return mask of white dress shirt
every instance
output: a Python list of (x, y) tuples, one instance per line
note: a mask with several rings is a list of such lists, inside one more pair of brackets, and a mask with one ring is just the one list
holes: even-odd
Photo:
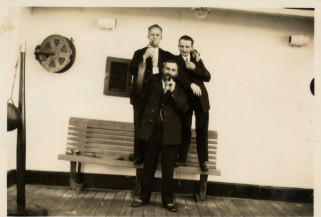
[(158, 64), (159, 54), (159, 50), (158, 46), (157, 48), (154, 48), (149, 45), (148, 47), (152, 49), (153, 53), (152, 57), (153, 67), (153, 74), (158, 74), (159, 72)]

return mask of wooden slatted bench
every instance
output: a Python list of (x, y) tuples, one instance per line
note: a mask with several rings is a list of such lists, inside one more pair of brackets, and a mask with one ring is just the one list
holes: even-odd
[[(136, 168), (136, 185), (134, 190), (134, 194), (138, 194), (140, 187), (140, 183), (143, 165), (134, 165), (128, 158), (129, 154), (133, 153), (134, 131), (133, 123), (88, 119), (83, 118), (71, 117), (69, 121), (67, 145), (65, 154), (59, 154), (57, 159), (61, 160), (70, 161), (70, 188), (75, 190), (78, 183), (80, 183), (81, 164), (84, 163), (110, 165), (108, 166), (131, 168)], [(217, 131), (209, 131), (208, 139), (209, 155), (209, 159), (208, 163), (209, 171), (204, 172), (199, 169), (196, 146), (195, 132), (193, 129), (191, 143), (187, 158), (187, 165), (174, 168), (175, 173), (200, 174), (200, 187), (199, 192), (194, 195), (196, 200), (205, 200), (208, 175), (213, 175), (220, 176), (221, 172), (216, 167), (217, 145)], [(160, 170), (160, 164), (156, 170)]]

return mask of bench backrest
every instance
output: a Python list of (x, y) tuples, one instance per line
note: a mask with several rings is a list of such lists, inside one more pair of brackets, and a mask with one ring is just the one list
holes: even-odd
[[(134, 133), (134, 127), (133, 123), (90, 119), (71, 117), (69, 123), (68, 133), (67, 152), (72, 153), (77, 153), (82, 156), (88, 156), (100, 158), (119, 160), (128, 159), (129, 154), (133, 153)], [(208, 137), (209, 155), (209, 160), (208, 164), (211, 169), (216, 169), (217, 139), (217, 131), (209, 131)], [(191, 143), (188, 154), (187, 161), (188, 166), (198, 167), (198, 163), (195, 134), (193, 129)]]

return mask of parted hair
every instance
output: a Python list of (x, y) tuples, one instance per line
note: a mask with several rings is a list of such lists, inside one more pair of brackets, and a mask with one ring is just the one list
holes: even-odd
[(151, 25), (148, 29), (148, 31), (149, 31), (154, 28), (159, 28), (161, 31), (162, 33), (162, 28), (157, 24), (153, 24), (155, 25)]
[(188, 35), (184, 35), (181, 37), (180, 38), (178, 42), (180, 42), (182, 40), (191, 41), (192, 45), (194, 44), (194, 40), (189, 36)]

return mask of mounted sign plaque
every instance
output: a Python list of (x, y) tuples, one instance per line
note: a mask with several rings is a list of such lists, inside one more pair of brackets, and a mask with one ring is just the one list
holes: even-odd
[(128, 67), (130, 60), (131, 59), (127, 59), (112, 57), (107, 57), (106, 66), (106, 71), (104, 83), (104, 95), (116, 96), (125, 97), (129, 97), (130, 93), (131, 77), (129, 72), (128, 71)]

